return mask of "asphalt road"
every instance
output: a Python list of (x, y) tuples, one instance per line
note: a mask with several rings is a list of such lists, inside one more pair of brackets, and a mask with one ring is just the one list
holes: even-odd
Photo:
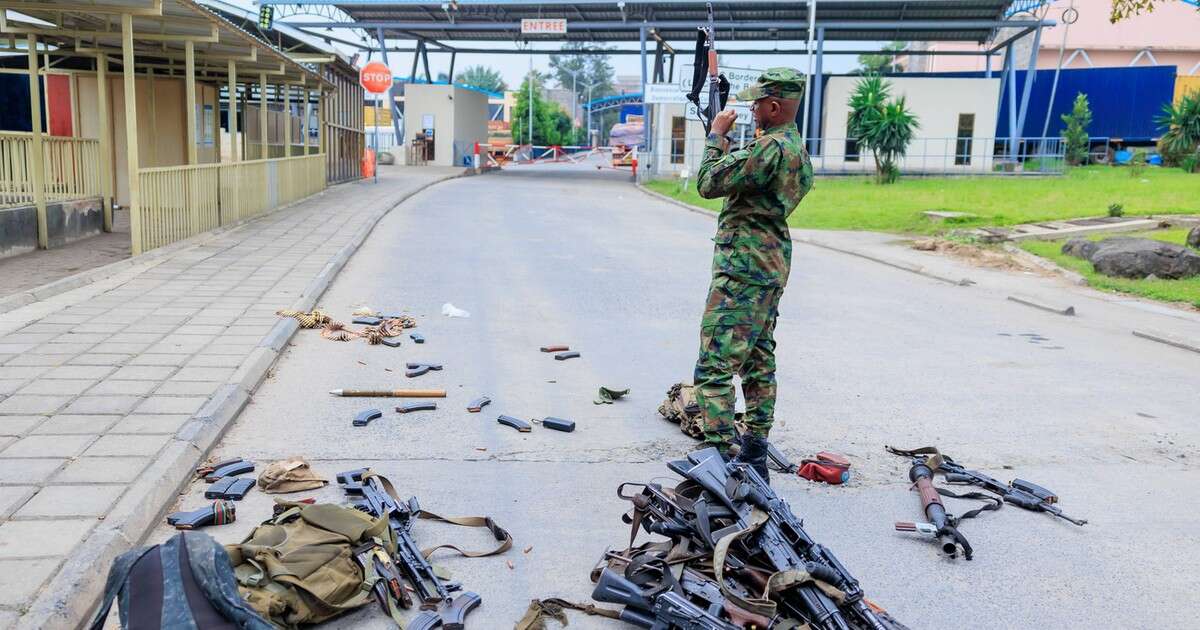
[[(1194, 595), (1200, 590), (1198, 504), (1197, 356), (1005, 301), (979, 288), (959, 287), (823, 249), (798, 245), (778, 327), (780, 396), (774, 441), (794, 459), (828, 448), (848, 454), (854, 465), (850, 484), (835, 488), (779, 476), (775, 484), (817, 539), (832, 548), (875, 600), (913, 628), (1195, 628)], [(585, 602), (590, 592), (588, 572), (606, 548), (629, 541), (617, 483), (671, 477), (664, 464), (694, 445), (655, 412), (668, 386), (692, 375), (711, 252), (712, 219), (646, 197), (615, 171), (543, 166), (450, 181), (418, 195), (384, 219), (320, 303), (343, 319), (358, 305), (415, 314), (428, 343), (397, 348), (328, 341), (303, 330), (216, 451), (221, 456), (241, 455), (261, 462), (301, 454), (326, 475), (371, 465), (440, 514), (490, 514), (517, 538), (507, 557), (469, 560), (440, 555), (443, 564), (485, 599), (470, 627), (510, 628), (534, 597), (561, 596)], [(974, 562), (941, 558), (932, 543), (893, 531), (892, 522), (919, 518), (919, 501), (907, 488), (907, 462), (883, 452), (883, 445), (937, 445), (958, 460), (1002, 479), (1024, 477), (1059, 491), (1066, 512), (1091, 520), (1082, 528), (1010, 507), (963, 525), (977, 552)], [(399, 415), (390, 410), (398, 401), (334, 398), (326, 392), (337, 387), (443, 387), (450, 393), (436, 411)], [(206, 531), (232, 543), (269, 514), (270, 497), (254, 491), (239, 507), (237, 523)], [(525, 435), (494, 422), (499, 413), (535, 419), (550, 415), (575, 419), (579, 428), (569, 435), (539, 428)], [(453, 540), (479, 548), (488, 542), (481, 533), (420, 523), (417, 536), (425, 544)], [(385, 617), (372, 607), (328, 624), (328, 628), (387, 628)], [(590, 402), (599, 385), (632, 387), (632, 395), (612, 406)], [(405, 361), (444, 363), (445, 370), (409, 380), (402, 376)], [(582, 352), (582, 358), (559, 363), (537, 348), (562, 343)], [(389, 411), (367, 428), (350, 427), (354, 414), (373, 405)], [(618, 628), (617, 622), (572, 616), (571, 628)], [(466, 402), (484, 393), (494, 400), (480, 415), (465, 412)], [(471, 312), (466, 320), (441, 316), (445, 301)], [(180, 503), (188, 508), (202, 504), (199, 484)], [(314, 495), (340, 501), (336, 487)]]

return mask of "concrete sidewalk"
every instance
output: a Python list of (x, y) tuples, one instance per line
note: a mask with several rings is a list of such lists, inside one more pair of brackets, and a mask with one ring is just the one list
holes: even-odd
[(462, 169), (399, 167), (382, 170), (378, 184), (366, 182), (343, 185), (255, 221), (204, 238), (105, 279), (0, 315), (0, 627), (73, 628), (90, 612), (99, 595), (112, 558), (139, 543), (262, 379), (296, 328), (295, 320), (281, 320), (273, 314), (280, 308), (309, 309), (380, 218), (407, 197), (431, 184), (463, 174)]

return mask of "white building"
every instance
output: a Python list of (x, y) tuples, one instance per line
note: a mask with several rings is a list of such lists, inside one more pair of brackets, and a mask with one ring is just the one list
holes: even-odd
[(433, 155), (428, 157), (428, 164), (447, 166), (464, 166), (463, 158), (471, 159), (475, 143), (480, 143), (485, 151), (488, 141), (488, 95), (484, 92), (453, 85), (435, 84), (408, 84), (405, 91), (405, 147), (411, 147), (418, 133), (428, 138), (432, 134)]
[[(902, 172), (915, 173), (988, 172), (992, 170), (1000, 86), (1000, 79), (923, 77), (910, 77), (887, 77), (893, 97), (904, 96), (908, 107), (916, 116), (920, 125), (906, 157), (899, 164)], [(855, 143), (847, 138), (848, 101), (859, 76), (828, 76), (823, 90), (820, 127), (808, 135), (819, 139), (811, 157), (817, 173), (873, 173), (875, 166), (870, 153), (860, 154)], [(657, 104), (653, 106), (653, 154), (650, 167), (656, 176), (675, 176), (685, 169), (694, 178), (703, 154), (704, 132), (700, 122), (686, 115), (686, 104)], [(753, 139), (753, 126), (740, 124), (734, 131), (735, 144)]]

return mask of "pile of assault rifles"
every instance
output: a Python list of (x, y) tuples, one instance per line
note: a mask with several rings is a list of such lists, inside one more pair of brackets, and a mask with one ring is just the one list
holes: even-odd
[[(607, 552), (593, 575), (595, 600), (623, 606), (618, 618), (641, 627), (666, 630), (713, 630), (810, 628), (814, 630), (903, 630), (907, 628), (866, 599), (858, 582), (833, 553), (810, 537), (787, 503), (751, 468), (741, 463), (726, 463), (715, 448), (691, 452), (685, 460), (672, 461), (667, 466), (685, 479), (672, 489), (656, 484), (624, 483), (618, 489), (619, 496), (633, 503), (633, 510), (623, 518), (632, 528), (629, 548), (621, 552)], [(669, 540), (633, 546), (639, 531), (664, 536)]]

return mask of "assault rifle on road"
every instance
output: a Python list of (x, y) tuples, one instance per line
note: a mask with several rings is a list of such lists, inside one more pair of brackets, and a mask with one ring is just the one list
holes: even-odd
[[(446, 630), (462, 630), (466, 616), (482, 602), (480, 596), (472, 592), (460, 592), (461, 585), (454, 582), (442, 582), (411, 536), (411, 529), (421, 512), (415, 496), (404, 502), (395, 499), (385, 478), (371, 473), (369, 469), (358, 469), (337, 474), (338, 484), (351, 499), (352, 506), (377, 518), (386, 517), (397, 548), (392, 559), (414, 590), (421, 612), (405, 626), (409, 630), (428, 630), (440, 626)], [(413, 605), (406, 593), (401, 593), (396, 604), (403, 609)]]
[(941, 454), (936, 447), (924, 447), (916, 449), (898, 449), (887, 445), (886, 450), (896, 455), (912, 457), (926, 456), (925, 463), (931, 470), (942, 473), (946, 483), (961, 485), (974, 485), (998, 496), (1005, 502), (1030, 511), (1045, 512), (1079, 526), (1085, 525), (1088, 520), (1069, 517), (1056, 505), (1059, 499), (1057, 494), (1039, 485), (1020, 479), (1014, 479), (1009, 485), (977, 471), (967, 469), (948, 456)]

